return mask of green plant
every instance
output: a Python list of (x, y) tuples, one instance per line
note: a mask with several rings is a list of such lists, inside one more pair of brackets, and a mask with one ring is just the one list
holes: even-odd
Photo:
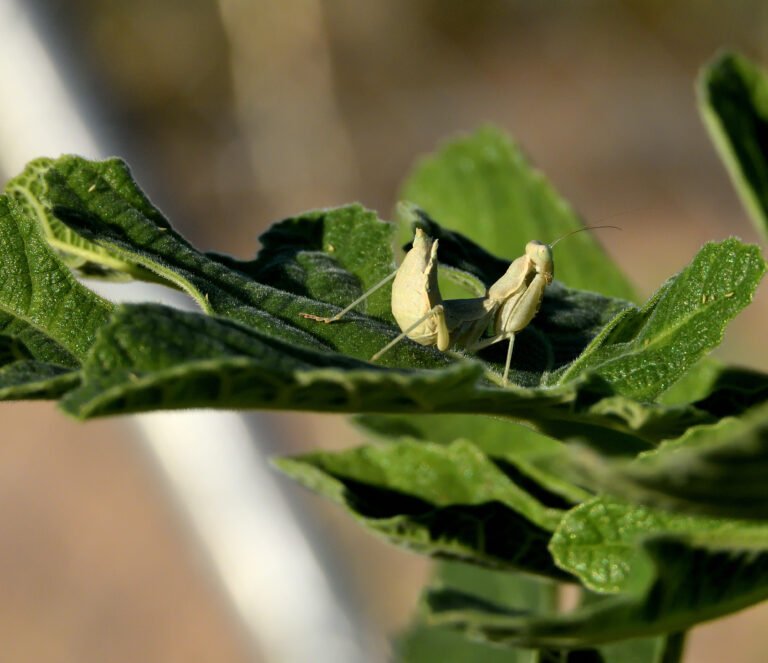
[[(394, 543), (444, 560), (424, 600), (422, 620), (397, 643), (402, 659), (414, 661), (678, 661), (688, 627), (768, 598), (768, 375), (723, 365), (706, 356), (721, 341), (727, 322), (749, 303), (767, 265), (758, 248), (733, 239), (708, 244), (644, 304), (635, 306), (633, 289), (588, 232), (576, 235), (534, 322), (518, 336), (508, 389), (492, 376), (504, 364), (504, 348), (490, 347), (475, 357), (402, 342), (375, 365), (365, 361), (396, 334), (386, 287), (344, 322), (325, 326), (299, 317), (302, 310), (329, 316), (394, 269), (392, 243), (398, 228), (357, 205), (317, 211), (280, 222), (263, 234), (260, 254), (250, 262), (198, 251), (179, 235), (142, 192), (121, 160), (95, 162), (68, 156), (34, 161), (0, 195), (0, 398), (58, 398), (63, 411), (80, 418), (189, 407), (296, 409), (349, 413), (380, 442), (344, 452), (319, 452), (275, 461), (283, 472), (341, 505), (363, 525)], [(509, 264), (482, 249), (514, 257), (532, 237), (549, 240), (581, 226), (581, 221), (508, 139), (490, 127), (451, 143), (419, 164), (403, 186), (403, 197), (425, 210), (416, 221), (440, 241), (442, 270), (462, 287), (492, 284)], [(742, 57), (724, 54), (704, 70), (699, 88), (707, 122), (758, 225), (765, 228), (768, 193), (768, 78)], [(155, 304), (115, 305), (92, 293), (72, 273), (91, 277), (141, 279), (166, 284), (190, 294), (202, 311), (194, 314)], [(581, 603), (570, 613), (557, 613), (558, 588), (566, 583), (580, 588)]]

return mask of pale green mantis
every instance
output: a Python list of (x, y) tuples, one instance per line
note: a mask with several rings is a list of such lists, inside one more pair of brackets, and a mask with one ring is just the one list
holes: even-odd
[[(458, 346), (472, 353), (504, 340), (509, 340), (502, 384), (507, 384), (516, 333), (528, 326), (540, 308), (545, 289), (553, 281), (554, 267), (552, 248), (562, 239), (579, 231), (613, 226), (596, 226), (576, 230), (548, 245), (535, 239), (527, 243), (524, 255), (514, 260), (501, 278), (490, 286), (483, 297), (443, 300), (438, 285), (438, 240), (430, 238), (421, 228), (416, 228), (412, 247), (407, 253), (399, 268), (334, 316), (323, 317), (301, 312), (302, 317), (326, 323), (336, 322), (376, 290), (393, 279), (391, 302), (392, 313), (402, 332), (370, 358), (375, 361), (406, 337), (422, 345), (435, 346), (443, 352)], [(482, 338), (487, 329), (491, 335)]]

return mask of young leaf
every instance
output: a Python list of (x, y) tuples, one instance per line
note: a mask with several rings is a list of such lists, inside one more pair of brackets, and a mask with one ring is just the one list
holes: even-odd
[(768, 74), (742, 55), (724, 51), (702, 70), (698, 82), (699, 107), (705, 124), (741, 198), (755, 225), (764, 238), (768, 240)]
[(722, 519), (698, 518), (646, 507), (632, 505), (606, 497), (597, 497), (575, 508), (565, 515), (552, 538), (550, 549), (558, 564), (564, 569), (578, 576), (585, 587), (597, 592), (611, 593), (627, 590), (637, 567), (643, 563), (639, 541), (652, 535), (683, 534), (699, 536), (705, 533), (709, 542), (730, 543), (740, 536), (768, 547), (768, 527)]
[(691, 264), (670, 280), (639, 310), (629, 309), (615, 318), (572, 364), (558, 376), (557, 382), (564, 383), (589, 370), (603, 377), (621, 394), (643, 400), (653, 400), (680, 377), (706, 353), (721, 342), (727, 322), (749, 303), (766, 269), (766, 265), (758, 247), (744, 244), (733, 238), (718, 243), (708, 243), (697, 255)]
[[(518, 147), (498, 129), (485, 127), (468, 136), (449, 142), (437, 153), (422, 160), (407, 179), (401, 191), (400, 199), (414, 202), (447, 227), (460, 232), (484, 246), (491, 246), (510, 261), (522, 253), (527, 242), (536, 239), (550, 243), (569, 232), (583, 227), (582, 221), (564, 199), (560, 197), (539, 171), (532, 167)], [(592, 233), (585, 232), (574, 236), (568, 249), (556, 257), (557, 276), (571, 288), (599, 291), (606, 295), (631, 300), (634, 296), (633, 289), (601, 248)]]

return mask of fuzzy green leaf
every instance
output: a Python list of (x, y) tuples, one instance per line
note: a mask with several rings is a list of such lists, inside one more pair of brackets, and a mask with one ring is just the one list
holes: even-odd
[(91, 347), (97, 331), (108, 319), (113, 306), (77, 282), (43, 239), (40, 227), (35, 220), (27, 215), (22, 207), (6, 195), (0, 195), (0, 311), (19, 320), (19, 324), (44, 335), (72, 357), (82, 359)]
[(768, 548), (768, 527), (722, 519), (695, 517), (642, 506), (635, 506), (606, 497), (600, 497), (591, 500), (569, 511), (562, 520), (551, 541), (550, 548), (558, 564), (579, 577), (584, 585), (593, 591), (608, 593), (626, 590), (631, 583), (637, 567), (643, 563), (637, 542), (652, 535), (683, 534), (697, 535), (707, 534), (707, 541), (729, 543), (742, 536)]
[(31, 324), (9, 314), (0, 312), (0, 365), (4, 365), (13, 361), (31, 359), (46, 363), (72, 368), (79, 367), (80, 363), (74, 356), (42, 331)]
[(5, 313), (0, 313), (0, 400), (45, 399), (57, 399), (79, 383), (79, 362), (61, 346), (32, 325)]
[(29, 360), (19, 360), (0, 366), (0, 400), (57, 399), (79, 384), (80, 377), (78, 372), (55, 365)]
[[(364, 292), (363, 288), (392, 271), (391, 226), (378, 220), (375, 215), (358, 206), (315, 212), (282, 223), (262, 238), (267, 247), (263, 257), (249, 263), (200, 252), (169, 227), (160, 212), (149, 206), (122, 161), (115, 159), (94, 163), (78, 157), (63, 157), (47, 172), (48, 195), (57, 217), (82, 235), (119, 256), (152, 271), (191, 296), (205, 312), (231, 318), (265, 334), (304, 348), (334, 350), (361, 359), (368, 359), (400, 331), (377, 318), (352, 312), (341, 324), (325, 325), (300, 317), (301, 311), (330, 316), (337, 311), (339, 303), (350, 302)], [(444, 353), (409, 342), (397, 345), (381, 363), (422, 367), (445, 366), (450, 360)], [(275, 237), (288, 235), (292, 241), (282, 252), (275, 247)], [(270, 276), (277, 279), (279, 288), (259, 282), (253, 275), (263, 278)], [(349, 231), (356, 242), (346, 245), (341, 237)], [(297, 248), (300, 233), (305, 232), (303, 247)], [(276, 256), (282, 255), (286, 262), (282, 265)], [(374, 313), (382, 316), (380, 303)], [(354, 266), (356, 273), (345, 273)], [(322, 296), (320, 301), (308, 298)]]
[(80, 365), (73, 355), (51, 338), (31, 324), (4, 312), (0, 312), (0, 400), (57, 399), (79, 383), (80, 376), (77, 370)]
[(706, 126), (739, 194), (757, 229), (768, 239), (768, 74), (745, 57), (735, 53), (723, 52), (701, 71), (698, 83), (699, 107)]
[(678, 379), (706, 353), (721, 342), (726, 324), (750, 302), (767, 266), (757, 246), (744, 244), (732, 238), (722, 242), (706, 244), (688, 267), (665, 283), (640, 310), (628, 309), (614, 319), (579, 357), (560, 374), (557, 381), (566, 382), (587, 371), (592, 371), (603, 377), (621, 394), (642, 400), (653, 400)]
[[(117, 160), (95, 163), (75, 157), (64, 157), (47, 171), (48, 197), (58, 218), (110, 252), (152, 271), (190, 293), (207, 312), (236, 320), (264, 334), (302, 348), (335, 351), (363, 360), (371, 356), (399, 331), (388, 322), (385, 296), (371, 302), (372, 316), (354, 313), (338, 324), (324, 325), (300, 317), (302, 311), (330, 315), (392, 269), (388, 238), (392, 228), (358, 206), (318, 212), (281, 223), (264, 237), (265, 249), (254, 261), (244, 262), (201, 253), (176, 234), (139, 191), (124, 164)], [(511, 379), (521, 385), (536, 386), (553, 370), (572, 360), (606, 322), (624, 310), (624, 320), (640, 316), (625, 302), (552, 285), (535, 323), (518, 335)], [(456, 362), (453, 357), (411, 342), (402, 342), (384, 357), (382, 364), (418, 368), (435, 368)], [(600, 403), (602, 416), (614, 415), (617, 409), (627, 410), (622, 419), (648, 416), (647, 409), (624, 403)], [(563, 433), (562, 419), (536, 413), (529, 420), (551, 420), (545, 431), (559, 438)], [(756, 278), (750, 272), (737, 296), (722, 296), (732, 305), (725, 313), (749, 296), (746, 291)], [(491, 347), (480, 354), (491, 367), (503, 364), (503, 348)], [(656, 411), (652, 416), (681, 423), (680, 412)], [(515, 415), (515, 409), (500, 410), (500, 401), (479, 411)], [(462, 237), (455, 235), (446, 245), (461, 248)], [(628, 440), (616, 439), (608, 442), (619, 448)], [(259, 279), (276, 281), (280, 287), (263, 284)], [(464, 249), (478, 250), (464, 241)], [(734, 252), (749, 251), (733, 245)], [(664, 436), (671, 436), (671, 430), (665, 426)], [(615, 388), (608, 384), (604, 396)], [(694, 412), (693, 421), (702, 421)], [(741, 261), (733, 269), (745, 267)], [(725, 321), (716, 319), (721, 328)]]
[(85, 277), (122, 281), (135, 278), (147, 281), (156, 281), (152, 273), (128, 261), (122, 260), (107, 250), (83, 238), (56, 218), (48, 205), (45, 175), (55, 162), (48, 158), (39, 158), (28, 163), (22, 173), (9, 181), (6, 186), (6, 191), (18, 204), (28, 217), (37, 221), (47, 242), (57, 253), (64, 263)]
[[(339, 324), (325, 325), (301, 318), (301, 311), (331, 316), (393, 270), (390, 240), (393, 228), (358, 206), (316, 212), (282, 222), (262, 236), (264, 248), (255, 261), (246, 262), (200, 253), (164, 223), (159, 213), (133, 204), (141, 195), (124, 164), (119, 159), (96, 163), (76, 157), (63, 157), (47, 172), (48, 195), (59, 219), (110, 252), (153, 271), (190, 294), (206, 312), (232, 318), (265, 333), (304, 347), (332, 349), (365, 360), (399, 333), (388, 312), (389, 287), (373, 297), (366, 315), (351, 313)], [(519, 334), (512, 378), (517, 384), (536, 385), (545, 371), (554, 370), (576, 356), (601, 327), (627, 306), (626, 302), (553, 285), (546, 296), (535, 325)], [(382, 360), (383, 364), (416, 367), (444, 366), (450, 359), (435, 350), (406, 341), (393, 348)], [(495, 346), (481, 353), (485, 360), (502, 367), (504, 360), (503, 348)]]
[(118, 308), (109, 323), (102, 330), (83, 368), (84, 382), (61, 402), (64, 409), (79, 417), (190, 407), (299, 409), (339, 412), (480, 413), (513, 417), (568, 436), (581, 433), (605, 453), (625, 454), (642, 449), (663, 438), (680, 436), (691, 424), (715, 421), (712, 416), (692, 408), (671, 408), (637, 403), (605, 394), (605, 383), (582, 380), (557, 388), (535, 389), (510, 386), (504, 389), (484, 380), (483, 364), (466, 360), (440, 369), (389, 369), (330, 352), (305, 349), (268, 336), (233, 321), (154, 305), (125, 305)]

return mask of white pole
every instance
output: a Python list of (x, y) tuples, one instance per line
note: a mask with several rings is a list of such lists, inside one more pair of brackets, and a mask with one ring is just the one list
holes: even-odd
[[(366, 628), (342, 606), (305, 533), (301, 529), (273, 474), (267, 468), (263, 435), (236, 413), (196, 412), (147, 414), (132, 419), (149, 454), (160, 469), (177, 503), (183, 509), (256, 650), (271, 663), (359, 663), (372, 660), (363, 641)], [(0, 105), (0, 168), (9, 176), (16, 175), (31, 158), (72, 152), (93, 158), (105, 157), (108, 150), (84, 119), (88, 111), (71, 92), (59, 62), (42, 39), (39, 23), (22, 0), (0, 0), (0, 79), (4, 95)], [(124, 300), (163, 299), (178, 305), (178, 299), (169, 300), (164, 290), (140, 283), (109, 289), (110, 296)]]

